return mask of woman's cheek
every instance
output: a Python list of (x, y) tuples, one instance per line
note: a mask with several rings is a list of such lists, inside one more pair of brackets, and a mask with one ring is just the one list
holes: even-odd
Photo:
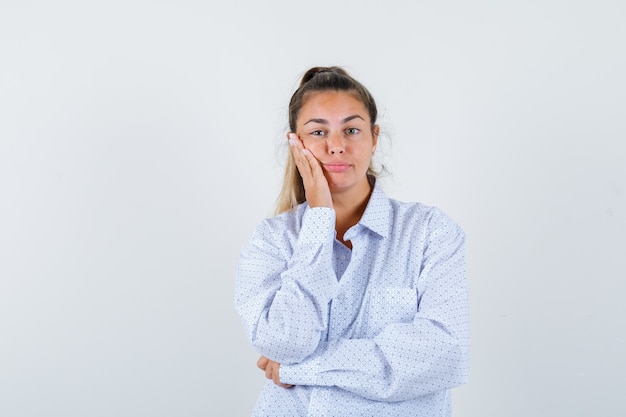
[(319, 160), (319, 155), (321, 155), (322, 151), (322, 150), (319, 143), (316, 143), (313, 141), (309, 142), (305, 142), (303, 143), (304, 147), (310, 151), (313, 155), (315, 158)]

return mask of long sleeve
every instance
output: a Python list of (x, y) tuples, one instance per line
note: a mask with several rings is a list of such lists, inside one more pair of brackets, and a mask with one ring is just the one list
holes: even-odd
[[(461, 229), (439, 211), (435, 211), (428, 223), (428, 232), (424, 239), (423, 255), (417, 272), (416, 310), (412, 320), (386, 324), (376, 335), (368, 339), (344, 338), (319, 344), (317, 350), (305, 360), (296, 364), (283, 364), (280, 371), (281, 381), (288, 384), (318, 386), (335, 386), (365, 398), (378, 401), (402, 401), (454, 387), (466, 381), (469, 369), (469, 313), (464, 251), (465, 237)], [(381, 302), (393, 302), (396, 296), (392, 293), (391, 297), (384, 298)], [(397, 293), (407, 295), (410, 288)]]
[(332, 252), (334, 237), (335, 211), (329, 208), (306, 208), (299, 226), (295, 220), (288, 226), (276, 220), (263, 222), (256, 230), (249, 242), (241, 251), (236, 283), (235, 306), (240, 316), (248, 337), (258, 352), (279, 363), (298, 363), (315, 351), (327, 327), (329, 303), (336, 293), (338, 284), (332, 265)]

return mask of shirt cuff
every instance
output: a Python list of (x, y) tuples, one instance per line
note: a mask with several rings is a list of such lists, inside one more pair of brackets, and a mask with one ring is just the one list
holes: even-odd
[(298, 239), (298, 245), (317, 245), (322, 244), (328, 241), (332, 242), (335, 236), (335, 223), (336, 215), (334, 209), (326, 207), (315, 207), (313, 208), (307, 207), (306, 211), (303, 216), (301, 228)]
[(321, 367), (323, 355), (327, 348), (327, 343), (322, 342), (311, 356), (300, 363), (292, 364), (281, 364), (279, 372), (280, 382), (292, 385), (300, 385), (315, 386), (328, 385), (323, 383), (321, 375)]

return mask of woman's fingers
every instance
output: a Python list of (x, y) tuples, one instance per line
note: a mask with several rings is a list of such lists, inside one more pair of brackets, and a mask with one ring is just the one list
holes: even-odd
[(270, 360), (266, 357), (262, 356), (258, 359), (257, 363), (257, 367), (262, 370), (265, 370), (269, 361)]
[(261, 356), (257, 362), (257, 367), (264, 371), (267, 379), (270, 379), (277, 385), (284, 388), (290, 388), (294, 385), (285, 384), (280, 382), (279, 372), (280, 368), (280, 364), (267, 358), (268, 357)]
[(311, 166), (309, 161), (306, 157), (306, 152), (302, 143), (295, 133), (288, 134), (289, 143), (291, 147), (292, 153), (300, 174), (304, 179), (310, 175), (311, 175)]
[(279, 373), (280, 369), (280, 364), (276, 362), (272, 361), (270, 361), (268, 365), (268, 368), (272, 367), (271, 368), (271, 378), (276, 385), (285, 388), (289, 388), (293, 387), (293, 385), (287, 384), (285, 384), (280, 381), (280, 377)]
[(303, 181), (307, 201), (310, 207), (332, 207), (332, 199), (327, 179), (324, 175), (321, 165), (313, 153), (304, 147), (302, 142), (295, 133), (289, 133), (288, 136), (294, 159)]

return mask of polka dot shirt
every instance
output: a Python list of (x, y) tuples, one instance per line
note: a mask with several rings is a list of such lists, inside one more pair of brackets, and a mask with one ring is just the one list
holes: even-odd
[(464, 254), (465, 236), (460, 227), (440, 210), (417, 203), (405, 203), (389, 199), (376, 184), (361, 220), (346, 232), (344, 238), (352, 242), (352, 251), (335, 238), (335, 211), (329, 208), (310, 208), (305, 202), (294, 210), (263, 221), (241, 251), (236, 280), (235, 305), (251, 343), (260, 354), (280, 363), (280, 380), (294, 388), (281, 388), (268, 379), (258, 400), (252, 416), (298, 417), (364, 416), (451, 416), (450, 389), (467, 381), (469, 368), (469, 307)]

